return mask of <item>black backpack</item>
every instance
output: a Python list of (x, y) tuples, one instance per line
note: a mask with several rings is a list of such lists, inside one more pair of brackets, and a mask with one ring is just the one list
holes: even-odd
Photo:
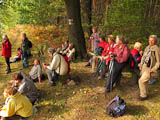
[(109, 116), (114, 117), (119, 117), (123, 115), (124, 115), (124, 114), (126, 111), (126, 105), (125, 101), (118, 96), (115, 97), (115, 98), (111, 100), (107, 106), (107, 107), (106, 111)]
[(100, 55), (101, 57), (102, 53), (102, 51), (105, 49), (103, 47), (99, 47), (95, 49), (94, 53), (97, 57), (98, 56)]
[(32, 43), (29, 39), (28, 41), (28, 44), (29, 48), (32, 48)]

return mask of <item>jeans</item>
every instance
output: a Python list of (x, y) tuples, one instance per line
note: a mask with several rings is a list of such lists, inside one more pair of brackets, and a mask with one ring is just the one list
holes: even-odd
[(10, 68), (10, 58), (6, 58), (5, 56), (5, 60), (7, 65), (7, 71), (8, 71), (12, 70)]
[(22, 60), (23, 68), (27, 68), (29, 63), (28, 62), (28, 53), (25, 51), (23, 51), (22, 54)]
[(57, 80), (59, 75), (57, 74), (55, 70), (52, 70), (46, 69), (46, 72), (49, 82), (52, 84)]
[(109, 75), (106, 82), (106, 89), (110, 91), (110, 89), (112, 89), (114, 84), (115, 82), (117, 87), (118, 86), (120, 85), (120, 81), (122, 74), (121, 74), (124, 67), (125, 67), (126, 63), (118, 63), (115, 59), (113, 65), (112, 70), (112, 74), (109, 73)]

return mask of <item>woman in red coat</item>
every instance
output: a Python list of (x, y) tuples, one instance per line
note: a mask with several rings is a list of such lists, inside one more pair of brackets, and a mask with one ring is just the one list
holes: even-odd
[(7, 66), (7, 74), (11, 72), (10, 65), (11, 49), (11, 44), (9, 40), (7, 35), (3, 35), (2, 38), (4, 41), (2, 44), (2, 56), (6, 57), (5, 58), (5, 59)]

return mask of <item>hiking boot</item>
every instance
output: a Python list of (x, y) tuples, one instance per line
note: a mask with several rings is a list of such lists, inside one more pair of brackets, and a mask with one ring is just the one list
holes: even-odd
[(147, 97), (143, 97), (139, 96), (139, 100), (142, 101), (147, 100), (149, 98)]
[(11, 73), (11, 70), (9, 70), (5, 73), (7, 74)]
[(56, 83), (50, 83), (49, 82), (48, 87), (56, 86)]
[(84, 66), (86, 67), (91, 66), (90, 63), (89, 63)]

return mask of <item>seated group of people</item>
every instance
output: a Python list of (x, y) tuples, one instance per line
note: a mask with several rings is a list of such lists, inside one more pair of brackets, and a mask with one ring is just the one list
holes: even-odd
[(13, 75), (13, 80), (9, 81), (10, 85), (11, 84), (13, 85), (10, 87), (6, 87), (4, 90), (3, 94), (6, 99), (5, 104), (0, 110), (0, 116), (2, 120), (4, 119), (7, 120), (16, 120), (21, 119), (28, 118), (32, 116), (34, 109), (33, 111), (33, 106), (37, 99), (39, 95), (38, 91), (32, 80), (24, 73), (22, 72), (18, 72)]
[(160, 58), (160, 52), (158, 46), (156, 45), (157, 41), (157, 35), (151, 35), (149, 38), (149, 44), (144, 51), (144, 54), (141, 49), (142, 45), (140, 42), (136, 42), (133, 49), (129, 50), (127, 43), (124, 37), (120, 35), (117, 35), (116, 38), (112, 35), (108, 35), (108, 42), (101, 36), (97, 33), (95, 28), (92, 29), (93, 32), (90, 38), (90, 43), (88, 51), (92, 51), (91, 55), (92, 55), (91, 59), (89, 61), (86, 66), (94, 65), (92, 66), (95, 67), (95, 64), (96, 60), (94, 59), (98, 59), (97, 69), (96, 74), (100, 75), (98, 79), (104, 79), (106, 75), (107, 70), (108, 72), (108, 77), (106, 83), (106, 89), (105, 94), (111, 91), (114, 85), (114, 84), (119, 87), (122, 74), (122, 71), (124, 67), (128, 64), (129, 64), (130, 68), (133, 69), (133, 70), (137, 77), (136, 76), (137, 83), (138, 81), (140, 91), (140, 95), (139, 99), (141, 100), (145, 100), (148, 98), (146, 88), (146, 83), (151, 77), (158, 69), (160, 65), (159, 56)]
[[(33, 106), (37, 99), (38, 99), (39, 95), (38, 91), (34, 83), (35, 82), (39, 82), (39, 84), (42, 84), (42, 69), (38, 60), (36, 58), (34, 61), (34, 65), (31, 69), (29, 73), (29, 75), (21, 71), (13, 75), (13, 80), (7, 82), (10, 84), (12, 84), (12, 86), (10, 87), (6, 87), (4, 90), (4, 96), (6, 99), (5, 104), (0, 111), (0, 115), (1, 119), (12, 120), (16, 120), (25, 118), (29, 118), (33, 113)], [(49, 48), (48, 51), (48, 55), (51, 59), (51, 63), (49, 64), (43, 63), (43, 66), (46, 72), (49, 82), (49, 86), (54, 86), (56, 85), (55, 81), (58, 79), (59, 75), (64, 75), (69, 74), (70, 70), (70, 64), (68, 56), (66, 55), (70, 55), (72, 56), (72, 49), (72, 44), (68, 44), (68, 48), (65, 49), (65, 53), (61, 53), (60, 51), (57, 51), (53, 48)], [(15, 62), (17, 58), (17, 57), (11, 62)], [(16, 55), (19, 56), (20, 56), (20, 54)], [(72, 57), (69, 58), (72, 60)], [(74, 50), (75, 52), (75, 47)], [(71, 53), (70, 52), (68, 51), (71, 51)]]

